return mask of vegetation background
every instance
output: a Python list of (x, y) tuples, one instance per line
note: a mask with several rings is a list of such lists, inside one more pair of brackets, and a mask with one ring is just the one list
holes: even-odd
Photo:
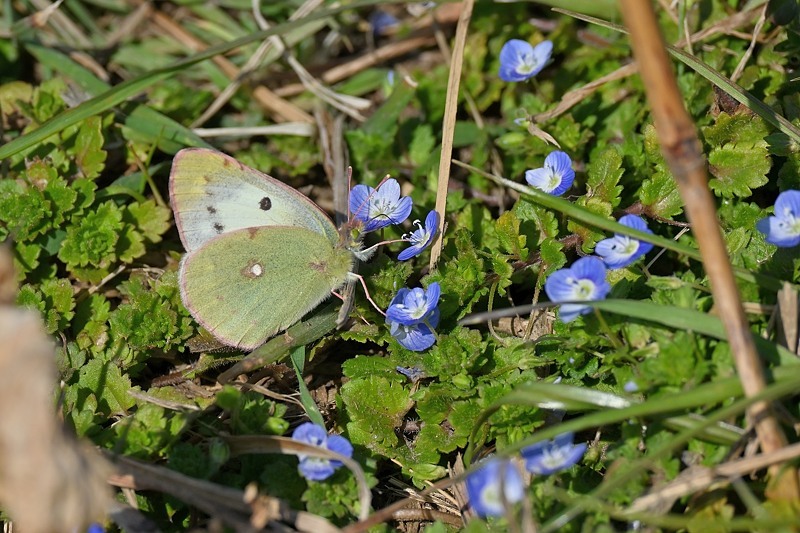
[[(50, 393), (68, 430), (103, 451), (116, 470), (116, 503), (104, 507), (107, 529), (179, 531), (241, 529), (279, 523), (302, 530), (346, 526), (350, 530), (466, 531), (781, 530), (797, 526), (797, 503), (774, 497), (763, 468), (798, 456), (794, 444), (781, 458), (757, 456), (742, 391), (675, 182), (663, 159), (615, 1), (476, 2), (466, 34), (456, 122), (444, 122), (454, 32), (462, 3), (279, 1), (250, 4), (239, 0), (150, 2), (117, 0), (3, 1), (0, 24), (0, 236), (12, 249), (17, 306), (37, 310), (55, 345), (58, 382), (50, 382)], [(171, 157), (184, 146), (213, 147), (298, 189), (331, 213), (345, 165), (352, 165), (354, 182), (376, 186), (386, 174), (398, 179), (415, 204), (412, 218), (422, 218), (435, 204), (442, 143), (452, 140), (454, 160), (448, 189), (442, 257), (432, 271), (425, 255), (402, 264), (394, 259), (403, 244), (389, 244), (360, 269), (374, 300), (385, 309), (399, 287), (442, 285), (437, 345), (424, 352), (406, 351), (392, 338), (383, 318), (358, 293), (349, 328), (335, 330), (338, 305), (324, 305), (297, 326), (249, 355), (218, 350), (181, 304), (176, 282), (181, 247), (166, 196)], [(665, 39), (674, 46), (676, 79), (705, 148), (719, 219), (753, 333), (771, 381), (760, 397), (775, 401), (790, 441), (797, 441), (797, 283), (800, 278), (798, 249), (776, 249), (755, 228), (781, 191), (800, 188), (799, 10), (795, 0), (662, 0), (654, 2)], [(624, 228), (613, 221), (625, 213), (640, 214), (660, 239), (645, 260), (609, 274), (613, 292), (593, 313), (563, 325), (551, 305), (476, 324), (463, 321), (475, 313), (538, 302), (545, 277), (593, 250), (596, 242)], [(468, 509), (462, 483), (473, 462), (491, 452), (512, 456), (521, 447), (569, 431), (590, 447), (580, 463), (556, 475), (532, 477), (524, 506), (484, 522)], [(293, 443), (279, 437), (310, 417), (352, 441), (359, 469), (341, 468), (325, 482), (309, 482), (299, 476)], [(577, 182), (562, 200), (499, 186), (486, 173), (522, 183), (525, 170), (540, 167), (555, 143), (572, 157)], [(510, 39), (554, 42), (553, 62), (528, 83), (507, 83), (498, 78), (499, 49)], [(67, 475), (66, 492), (85, 482), (94, 470), (79, 462)], [(87, 498), (76, 503), (76, 526), (93, 517)], [(15, 376), (45, 376), (23, 359)], [(395, 239), (412, 228), (386, 228), (382, 238)], [(396, 368), (417, 368), (424, 377), (411, 381)], [(32, 405), (9, 394), (14, 410)], [(23, 353), (6, 342), (2, 353)]]

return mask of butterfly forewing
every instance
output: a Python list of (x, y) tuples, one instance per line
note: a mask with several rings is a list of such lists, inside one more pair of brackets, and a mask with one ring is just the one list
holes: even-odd
[(195, 318), (209, 331), (224, 343), (246, 350), (254, 349), (269, 338), (293, 324), (344, 283), (353, 263), (352, 253), (347, 250), (333, 245), (324, 234), (301, 227), (269, 226), (235, 230), (207, 241), (199, 248), (187, 254), (180, 265), (179, 278), (182, 300)]
[(181, 240), (188, 252), (194, 251), (219, 235), (246, 228), (266, 226), (299, 226), (324, 235), (331, 244), (338, 243), (338, 233), (332, 222), (324, 212), (310, 200), (292, 188), (273, 178), (240, 163), (227, 155), (208, 149), (189, 148), (182, 150), (175, 156), (170, 177), (170, 198)]

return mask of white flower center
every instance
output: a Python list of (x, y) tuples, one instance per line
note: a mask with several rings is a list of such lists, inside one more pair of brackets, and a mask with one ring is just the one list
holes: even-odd
[(617, 253), (628, 256), (633, 255), (637, 251), (639, 246), (639, 242), (626, 236), (618, 236), (615, 240), (614, 244), (611, 247), (612, 250)]
[(499, 482), (495, 482), (487, 485), (481, 495), (481, 499), (482, 499), (486, 508), (497, 509), (502, 509), (502, 502)]
[(560, 447), (553, 446), (555, 447), (548, 448), (543, 451), (543, 455), (542, 464), (551, 469), (558, 469), (563, 466), (567, 458), (566, 450)]
[(594, 294), (596, 289), (595, 285), (591, 280), (585, 279), (578, 280), (572, 280), (572, 284), (574, 300), (590, 300)]
[(549, 168), (550, 174), (549, 179), (547, 184), (548, 190), (552, 191), (560, 185), (561, 181), (561, 176), (556, 173), (553, 169)]
[(377, 218), (383, 216), (388, 216), (391, 211), (393, 206), (391, 202), (383, 199), (379, 199), (370, 204), (370, 214), (371, 218)]
[(519, 74), (525, 75), (530, 73), (535, 70), (538, 65), (536, 59), (532, 53), (528, 52), (520, 55), (519, 60), (519, 64), (516, 69)]
[(792, 235), (800, 235), (800, 218), (796, 217), (790, 209), (785, 209), (783, 214), (784, 215), (778, 218), (778, 227), (787, 234)]

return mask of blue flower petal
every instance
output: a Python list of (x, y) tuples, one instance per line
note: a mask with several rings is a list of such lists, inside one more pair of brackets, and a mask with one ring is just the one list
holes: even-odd
[(545, 168), (529, 169), (525, 173), (526, 182), (533, 187), (549, 193), (552, 189), (550, 186), (551, 176), (549, 171)]
[(420, 227), (415, 231), (406, 239), (413, 244), (408, 248), (402, 251), (398, 256), (398, 260), (404, 261), (416, 256), (429, 246), (438, 231), (438, 227), (439, 217), (437, 211), (433, 210), (427, 214), (424, 227)]
[[(330, 435), (327, 440), (327, 448), (331, 451), (338, 453), (346, 457), (351, 458), (353, 453), (353, 446), (346, 438), (339, 435)], [(331, 463), (334, 468), (342, 467), (342, 462), (337, 460), (332, 459)]]
[(756, 225), (757, 229), (765, 235), (765, 241), (780, 247), (793, 247), (800, 244), (800, 191), (789, 190), (781, 193), (776, 200), (774, 208), (774, 215), (760, 220)]
[(298, 468), (302, 476), (311, 481), (321, 481), (326, 479), (334, 473), (335, 468), (331, 460), (315, 457), (306, 457), (300, 460)]
[(550, 40), (545, 40), (534, 47), (533, 54), (538, 68), (534, 71), (532, 75), (538, 74), (547, 64), (552, 54), (553, 44)]
[(525, 495), (525, 487), (522, 478), (517, 470), (509, 460), (489, 459), (476, 470), (467, 475), (466, 482), (467, 493), (470, 504), (477, 514), (482, 517), (493, 516), (500, 516), (505, 513), (504, 500), (508, 505), (521, 501)]
[(568, 190), (574, 182), (575, 175), (570, 157), (564, 152), (560, 151), (553, 151), (545, 158), (544, 167), (526, 171), (525, 177), (528, 184), (543, 191), (555, 196), (559, 196)]
[(432, 282), (426, 291), (420, 288), (411, 289), (403, 288), (395, 295), (386, 312), (386, 321), (389, 325), (391, 335), (396, 338), (401, 345), (412, 351), (423, 351), (435, 344), (436, 336), (432, 328), (438, 327), (440, 314), (437, 306), (441, 292), (440, 285), (436, 282)]
[(593, 295), (598, 295), (602, 294), (602, 298), (609, 292), (611, 287), (606, 281), (606, 269), (601, 260), (595, 257), (590, 256), (577, 259), (570, 268), (574, 276), (580, 279), (587, 279), (593, 282), (597, 288), (597, 292)]
[(800, 217), (800, 191), (794, 190), (788, 190), (779, 194), (775, 203), (775, 216), (782, 218), (789, 216), (796, 218)]
[(558, 436), (552, 441), (543, 441), (522, 449), (521, 455), (525, 462), (525, 468), (533, 474), (548, 475), (569, 468), (578, 462), (586, 452), (587, 447), (585, 443), (573, 445), (573, 433), (569, 432)]
[[(602, 240), (598, 242), (595, 248), (595, 254), (601, 256), (607, 267), (614, 269), (626, 267), (651, 250), (654, 246), (650, 243), (644, 242), (622, 234), (616, 234), (611, 238)], [(629, 227), (652, 234), (644, 220), (640, 216), (628, 214), (619, 219), (620, 223)]]
[(631, 214), (627, 214), (623, 216), (617, 221), (621, 224), (634, 229), (645, 232), (652, 233), (652, 231), (648, 227), (646, 223), (640, 216)]
[(505, 81), (514, 82), (524, 81), (536, 75), (545, 67), (551, 56), (553, 45), (551, 41), (544, 41), (534, 47), (527, 42), (517, 39), (512, 39), (505, 43), (500, 52), (499, 57), (500, 62), (499, 77)]
[(325, 446), (327, 438), (327, 433), (325, 429), (314, 423), (310, 422), (305, 422), (295, 428), (291, 438), (297, 441), (316, 446)]
[(572, 321), (580, 315), (591, 313), (592, 307), (587, 305), (573, 304), (564, 304), (560, 306), (559, 315), (560, 320), (564, 323), (568, 323)]
[(440, 287), (437, 282), (433, 282), (426, 291), (421, 288), (417, 288), (410, 290), (404, 289), (402, 299), (398, 297), (400, 293), (395, 297), (386, 312), (387, 320), (398, 322), (403, 325), (413, 325), (420, 322), (426, 321), (435, 310), (440, 296)]
[(545, 291), (551, 301), (556, 302), (560, 301), (571, 300), (574, 292), (573, 286), (575, 277), (571, 270), (567, 268), (553, 272), (545, 281)]
[(362, 185), (357, 185), (351, 190), (349, 204), (350, 210), (354, 217), (363, 223), (363, 229), (365, 233), (377, 230), (392, 224), (399, 224), (408, 218), (412, 209), (412, 201), (410, 197), (401, 197), (401, 191), (399, 183), (393, 179), (388, 179), (382, 183), (378, 189)]
[(560, 196), (569, 189), (574, 181), (575, 173), (572, 167), (572, 160), (564, 151), (553, 151), (545, 158), (545, 168), (550, 168), (552, 174), (560, 177), (559, 184), (549, 192), (556, 196)]
[[(606, 269), (602, 261), (596, 257), (589, 257), (580, 258), (570, 268), (558, 270), (550, 275), (545, 282), (545, 291), (552, 302), (569, 301), (590, 301), (604, 299), (610, 291), (611, 287), (605, 279)], [(571, 321), (581, 314), (585, 314), (591, 311), (591, 306), (579, 304), (562, 304), (560, 311), (560, 319), (565, 323)]]
[[(311, 422), (306, 422), (297, 427), (292, 434), (292, 439), (301, 442), (334, 451), (348, 457), (352, 457), (353, 446), (343, 437), (336, 435), (328, 437), (326, 430), (322, 427)], [(342, 463), (339, 461), (316, 457), (305, 454), (298, 454), (299, 460), (298, 468), (302, 476), (313, 481), (321, 481), (331, 476)]]
[(369, 200), (374, 189), (360, 183), (351, 189), (349, 199), (349, 207), (350, 211), (355, 218), (364, 222), (368, 221), (369, 217)]
[(412, 351), (422, 351), (426, 350), (435, 344), (436, 340), (435, 334), (425, 323), (420, 323), (408, 326), (400, 324), (397, 322), (392, 322), (390, 331), (394, 338), (405, 348)]

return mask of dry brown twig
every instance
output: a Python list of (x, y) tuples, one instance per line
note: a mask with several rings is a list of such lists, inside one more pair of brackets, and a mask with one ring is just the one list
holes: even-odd
[(110, 468), (94, 450), (80, 444), (65, 433), (54, 412), (53, 395), (57, 382), (54, 361), (54, 344), (44, 330), (38, 312), (12, 307), (16, 292), (11, 255), (7, 246), (0, 248), (0, 421), (0, 500), (21, 531), (41, 532), (85, 530), (93, 522), (101, 522), (112, 499), (105, 480)]
[[(676, 180), (711, 284), (714, 300), (727, 334), (736, 367), (746, 396), (754, 396), (766, 386), (766, 380), (745, 315), (716, 215), (716, 207), (708, 185), (705, 160), (695, 126), (685, 108), (651, 3), (640, 0), (620, 0), (624, 20), (629, 31), (633, 50), (653, 113), (656, 129), (665, 159)], [(747, 413), (755, 427), (762, 450), (766, 453), (774, 452), (786, 446), (786, 438), (768, 402), (759, 401), (751, 405)], [(770, 467), (773, 490), (768, 491), (768, 497), (795, 502), (800, 501), (800, 489), (795, 469), (781, 470), (780, 465)]]

